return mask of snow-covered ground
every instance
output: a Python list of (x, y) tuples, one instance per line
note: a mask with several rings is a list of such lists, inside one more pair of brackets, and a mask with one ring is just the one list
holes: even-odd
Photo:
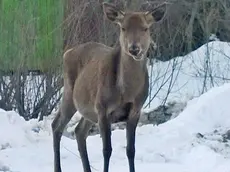
[[(225, 84), (222, 86), (213, 88), (203, 95), (188, 102), (186, 109), (177, 117), (165, 123), (158, 126), (147, 125), (137, 128), (136, 151), (136, 172), (148, 171), (173, 172), (230, 172), (230, 140), (224, 140), (222, 135), (230, 129), (230, 110), (229, 106), (230, 98), (230, 84)], [(14, 112), (7, 112), (0, 109), (0, 171), (27, 172), (48, 172), (53, 171), (53, 163), (52, 138), (49, 121), (44, 121), (37, 124), (36, 120), (26, 122)], [(124, 171), (128, 171), (128, 164), (126, 159), (125, 150), (126, 143), (124, 130), (117, 130), (112, 133), (113, 153), (111, 159), (110, 172)], [(61, 145), (61, 156), (63, 171), (82, 171), (81, 161), (78, 154), (76, 141), (63, 137)], [(90, 160), (94, 172), (102, 171), (102, 167), (101, 138), (97, 135), (88, 137), (87, 141)]]

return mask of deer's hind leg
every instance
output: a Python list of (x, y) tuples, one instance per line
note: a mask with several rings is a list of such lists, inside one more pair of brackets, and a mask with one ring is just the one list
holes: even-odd
[(80, 121), (76, 127), (75, 130), (75, 134), (78, 145), (78, 149), (80, 154), (81, 159), (84, 171), (85, 172), (91, 172), (90, 165), (88, 157), (87, 149), (86, 144), (86, 139), (88, 135), (88, 133), (91, 128), (93, 124), (93, 123), (89, 121), (83, 117), (82, 117)]
[(64, 93), (64, 94), (60, 109), (58, 111), (55, 118), (52, 123), (53, 141), (54, 160), (54, 172), (61, 172), (60, 152), (60, 143), (64, 128), (65, 128), (67, 124), (70, 120), (76, 111), (76, 109), (74, 106), (72, 98), (72, 94), (69, 94), (69, 97), (68, 95)]

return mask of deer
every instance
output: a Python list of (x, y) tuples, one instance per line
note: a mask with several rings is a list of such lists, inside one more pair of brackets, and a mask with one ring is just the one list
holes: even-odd
[(126, 155), (128, 160), (130, 172), (135, 172), (135, 141), (137, 125), (141, 114), (141, 110), (148, 96), (149, 83), (147, 65), (147, 59), (146, 55), (151, 43), (150, 28), (153, 24), (161, 21), (165, 13), (165, 4), (159, 6), (151, 10), (143, 12), (122, 11), (113, 4), (104, 2), (102, 5), (104, 14), (108, 20), (118, 25), (120, 29), (119, 42), (116, 47), (109, 47), (103, 44), (95, 42), (91, 42), (83, 43), (67, 50), (63, 56), (63, 66), (64, 88), (60, 106), (52, 123), (54, 162), (54, 172), (61, 172), (60, 151), (60, 142), (64, 129), (77, 110), (82, 115), (74, 131), (77, 143), (82, 165), (84, 172), (91, 172), (90, 163), (88, 157), (86, 142), (89, 132), (93, 124), (97, 124), (99, 128), (100, 134), (102, 141), (103, 165), (103, 171), (108, 172), (110, 159), (112, 154), (111, 133), (111, 126), (113, 123), (126, 122), (126, 137), (127, 141), (126, 150)]

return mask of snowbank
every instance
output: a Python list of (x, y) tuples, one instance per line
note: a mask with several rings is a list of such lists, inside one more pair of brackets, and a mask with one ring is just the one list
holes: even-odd
[(156, 97), (154, 99), (147, 108), (144, 109), (144, 111), (148, 111), (153, 109), (160, 105), (164, 100), (168, 93), (170, 87), (170, 93), (168, 96), (167, 102), (173, 101), (180, 102), (186, 102), (191, 99), (199, 96), (204, 92), (208, 91), (212, 87), (223, 85), (225, 83), (229, 83), (230, 79), (230, 43), (226, 42), (217, 41), (213, 41), (200, 47), (200, 48), (192, 52), (187, 55), (182, 57), (178, 57), (172, 60), (165, 62), (158, 62), (154, 63), (152, 70), (149, 67), (149, 73), (151, 77), (150, 81), (151, 81), (152, 90), (151, 94), (145, 104), (145, 106), (148, 104), (150, 99), (157, 93)]
[[(229, 106), (230, 96), (230, 84), (225, 84), (222, 86), (213, 88), (198, 98), (189, 101), (186, 109), (176, 118), (158, 126), (149, 125), (138, 127), (137, 131), (136, 154), (136, 165), (137, 171), (145, 171), (178, 172), (230, 172), (230, 141), (223, 141), (223, 134), (227, 132), (230, 128), (230, 110)], [(0, 169), (7, 168), (12, 171), (25, 172), (41, 172), (39, 171), (47, 172), (53, 170), (52, 136), (50, 132), (50, 128), (44, 128), (41, 126), (49, 126), (44, 124), (35, 125), (35, 122), (26, 122), (22, 119), (14, 112), (6, 112), (2, 110), (0, 112), (0, 161)], [(112, 135), (113, 151), (111, 162), (111, 172), (124, 171), (128, 171), (128, 165), (125, 153), (126, 140), (125, 137), (125, 131), (121, 130), (115, 130)], [(63, 171), (73, 171), (75, 170), (82, 171), (81, 163), (77, 149), (77, 142), (63, 137), (61, 145), (61, 155)], [(87, 141), (90, 160), (94, 171), (102, 171), (102, 166), (101, 139), (98, 135), (88, 137)]]

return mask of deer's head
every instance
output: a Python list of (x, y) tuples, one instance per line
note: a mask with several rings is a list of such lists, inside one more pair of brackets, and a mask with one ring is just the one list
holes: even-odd
[(126, 13), (118, 9), (112, 4), (107, 3), (103, 3), (103, 6), (104, 12), (108, 19), (113, 22), (118, 24), (120, 27), (120, 37), (119, 39), (122, 50), (124, 52), (133, 58), (133, 59), (138, 61), (143, 59), (147, 51), (152, 40), (150, 36), (150, 28), (154, 23), (159, 21), (163, 18), (165, 10), (165, 8), (162, 8), (166, 5), (161, 5), (161, 7), (153, 9), (152, 11), (142, 12), (128, 12)]

